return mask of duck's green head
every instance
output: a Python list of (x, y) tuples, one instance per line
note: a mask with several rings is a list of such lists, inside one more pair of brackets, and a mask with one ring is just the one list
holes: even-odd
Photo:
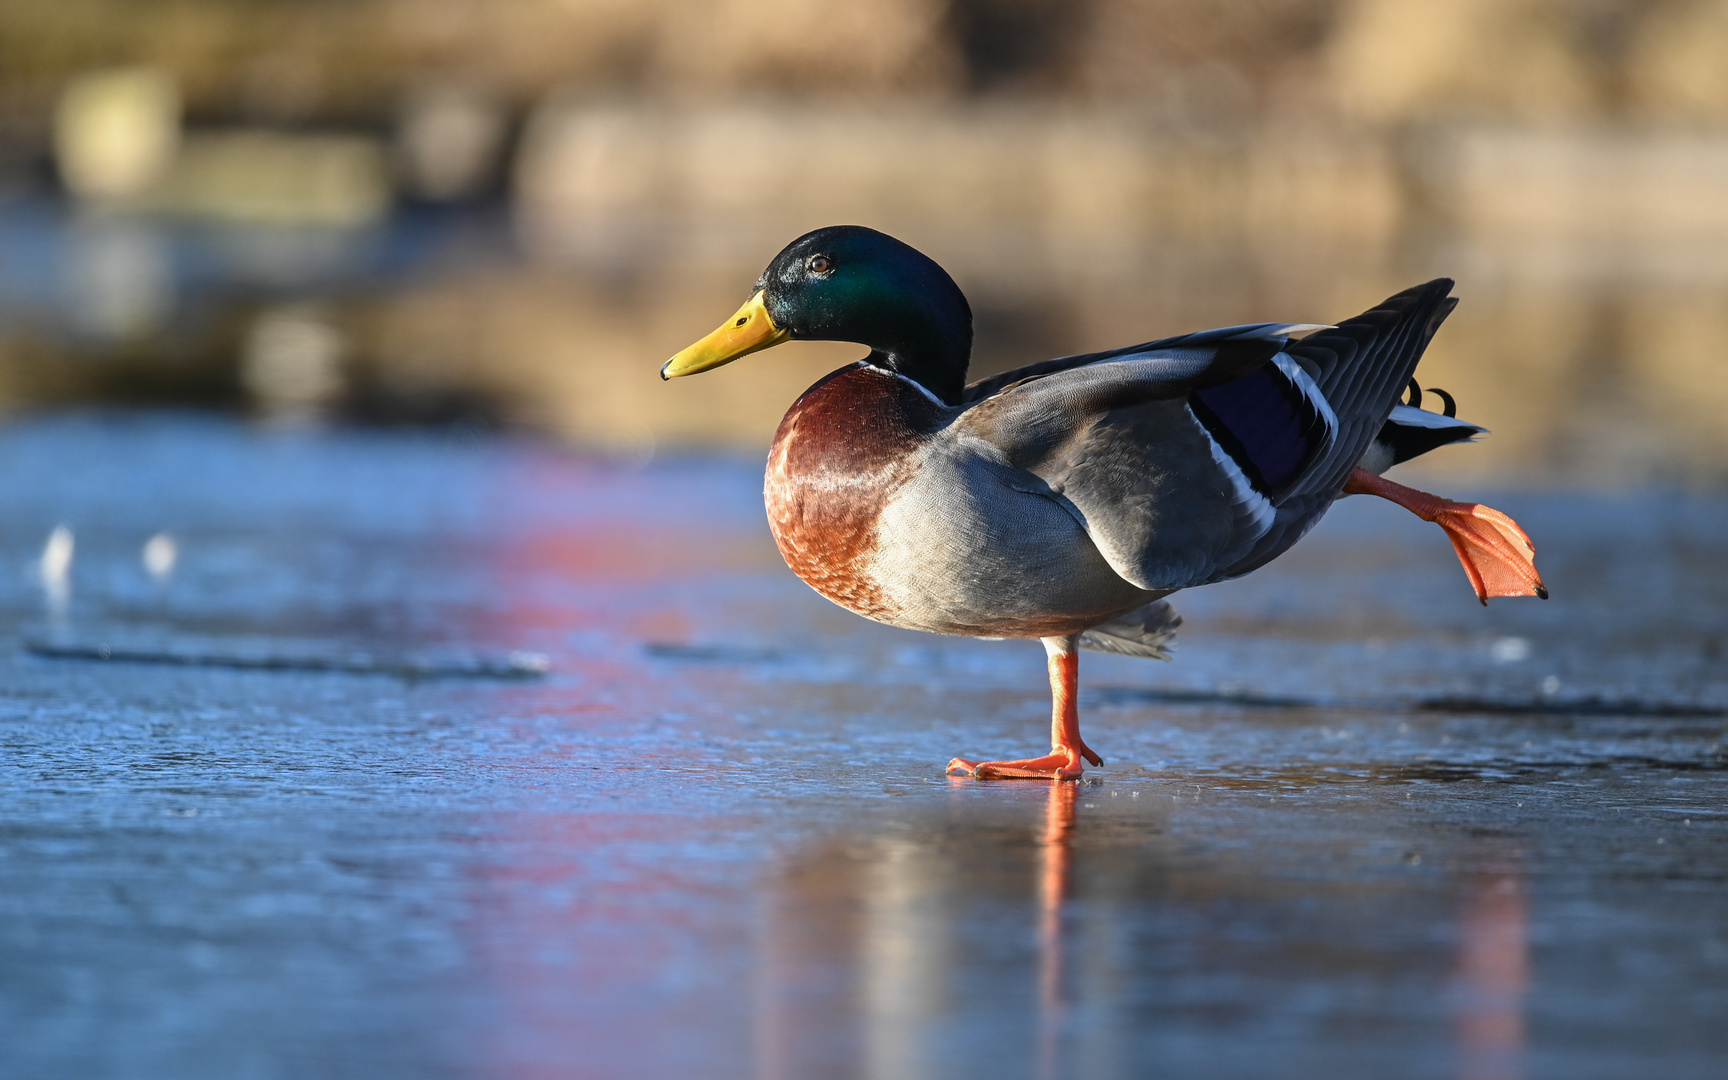
[(790, 339), (833, 340), (859, 343), (872, 349), (869, 362), (912, 378), (944, 401), (957, 404), (963, 391), (972, 338), (972, 316), (964, 295), (945, 271), (922, 253), (884, 233), (860, 226), (831, 226), (803, 235), (780, 252), (758, 280), (753, 297), (721, 327), (673, 357), (660, 369), (663, 379), (696, 374)]

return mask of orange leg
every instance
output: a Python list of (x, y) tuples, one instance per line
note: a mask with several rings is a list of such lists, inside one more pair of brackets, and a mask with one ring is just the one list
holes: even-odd
[(1357, 467), (1343, 489), (1345, 494), (1372, 494), (1399, 504), (1423, 519), (1439, 524), (1446, 532), (1480, 601), (1485, 605), (1489, 596), (1549, 596), (1534, 565), (1535, 548), (1527, 535), (1509, 516), (1481, 504), (1456, 502), (1400, 485)]
[(1078, 687), (1078, 635), (1042, 638), (1047, 651), (1053, 704), (1051, 754), (1042, 757), (1007, 761), (970, 762), (957, 758), (950, 761), (946, 772), (972, 775), (982, 778), (1006, 778), (1075, 779), (1081, 776), (1085, 761), (1101, 767), (1103, 760), (1084, 743), (1080, 735), (1077, 703)]

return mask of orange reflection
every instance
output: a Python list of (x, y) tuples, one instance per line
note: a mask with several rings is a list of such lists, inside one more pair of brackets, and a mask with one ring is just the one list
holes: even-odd
[(1041, 865), (1039, 895), (1040, 915), (1038, 942), (1040, 971), (1039, 992), (1039, 1076), (1052, 1079), (1058, 1075), (1061, 1060), (1060, 1043), (1068, 1005), (1064, 989), (1063, 950), (1063, 910), (1072, 886), (1072, 844), (1079, 782), (1055, 780), (1051, 781), (1041, 848)]
[(1528, 912), (1520, 863), (1471, 878), (1460, 919), (1460, 955), (1455, 980), (1458, 1052), (1461, 1080), (1516, 1080), (1521, 1077), (1526, 1034), (1522, 1003), (1529, 984)]

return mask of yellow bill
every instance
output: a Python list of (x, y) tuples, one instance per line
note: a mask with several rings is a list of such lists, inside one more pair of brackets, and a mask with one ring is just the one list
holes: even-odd
[(758, 291), (728, 321), (706, 336), (678, 353), (663, 366), (660, 373), (663, 380), (699, 373), (718, 367), (751, 353), (777, 345), (789, 338), (789, 332), (775, 326), (764, 305), (762, 292)]

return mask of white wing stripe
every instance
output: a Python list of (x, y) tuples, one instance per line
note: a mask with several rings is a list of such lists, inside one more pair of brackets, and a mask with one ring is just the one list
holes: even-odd
[(1274, 356), (1273, 361), (1284, 375), (1291, 380), (1321, 416), (1327, 427), (1328, 450), (1332, 440), (1336, 438), (1339, 426), (1334, 411), (1308, 372), (1287, 353), (1281, 352)]
[[(1233, 501), (1239, 520), (1245, 518), (1245, 530), (1237, 536), (1231, 546), (1232, 553), (1249, 547), (1270, 529), (1276, 512), (1270, 501), (1257, 491), (1235, 460), (1231, 457), (1193, 413), (1190, 407), (1189, 414), (1197, 428), (1205, 434), (1213, 460), (1229, 479), (1235, 496)], [(1227, 557), (1220, 561), (1226, 566), (1232, 559)]]
[(1326, 427), (1326, 440), (1320, 450), (1309, 459), (1316, 464), (1309, 467), (1307, 475), (1298, 480), (1285, 497), (1309, 490), (1321, 470), (1314, 467), (1328, 460), (1339, 433), (1339, 423), (1332, 407), (1307, 371), (1289, 354), (1280, 351), (1273, 359), (1278, 368), (1297, 388), (1318, 413)]

